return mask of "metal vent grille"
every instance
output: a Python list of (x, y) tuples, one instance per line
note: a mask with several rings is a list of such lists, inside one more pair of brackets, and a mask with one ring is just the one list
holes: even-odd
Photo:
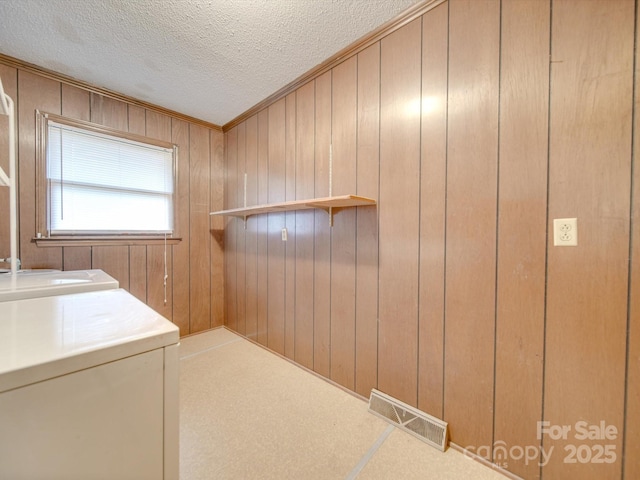
[(392, 423), (399, 428), (404, 430), (429, 444), (442, 451), (446, 449), (448, 438), (447, 423), (441, 420), (431, 416), (379, 391), (372, 389), (369, 403), (369, 411), (374, 414)]

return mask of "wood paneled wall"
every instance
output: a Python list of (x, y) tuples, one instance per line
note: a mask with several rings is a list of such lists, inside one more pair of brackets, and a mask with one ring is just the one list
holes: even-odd
[[(223, 222), (218, 219), (210, 220), (209, 212), (223, 205), (224, 170), (223, 135), (220, 129), (210, 128), (109, 97), (28, 71), (0, 63), (0, 75), (7, 93), (15, 100), (17, 111), (19, 183), (19, 255), (23, 268), (46, 268), (70, 270), (85, 269), (102, 269), (117, 279), (121, 286), (179, 326), (181, 335), (202, 331), (222, 324), (224, 316)], [(168, 277), (165, 304), (164, 267), (165, 247), (161, 244), (130, 244), (124, 239), (121, 245), (95, 243), (91, 245), (43, 247), (33, 243), (36, 231), (35, 179), (36, 171), (36, 110), (88, 121), (177, 144), (179, 149), (177, 214), (179, 234), (182, 239), (178, 244), (167, 246), (166, 256)], [(7, 189), (0, 189), (0, 258), (9, 257), (8, 196)], [(6, 152), (6, 135), (0, 135), (0, 148)], [(0, 129), (6, 133), (6, 117), (0, 117)], [(6, 155), (0, 154), (0, 159), (6, 163)]]
[[(226, 208), (267, 202), (325, 196), (329, 193), (329, 152), (332, 147), (332, 194), (356, 193), (378, 199), (378, 206), (340, 211), (331, 228), (325, 212), (302, 211), (253, 217), (225, 220), (227, 326), (365, 397), (375, 387), (449, 422), (452, 442), (526, 479), (639, 479), (640, 475), (640, 222), (637, 108), (636, 7), (634, 0), (448, 0), (396, 30), (226, 132)], [(578, 217), (579, 247), (553, 247), (553, 218)], [(577, 421), (600, 427), (601, 422), (616, 429), (615, 439), (577, 439)], [(570, 428), (566, 440), (538, 432), (538, 421)], [(537, 451), (535, 458), (521, 458), (518, 448)], [(288, 242), (281, 241), (281, 229), (288, 229)], [(608, 456), (597, 456), (606, 445)]]

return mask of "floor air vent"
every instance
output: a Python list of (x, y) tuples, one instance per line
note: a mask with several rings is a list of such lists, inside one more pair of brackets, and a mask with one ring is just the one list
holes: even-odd
[(369, 411), (442, 451), (446, 449), (448, 438), (447, 423), (441, 420), (431, 416), (413, 407), (374, 389), (372, 389), (369, 403)]

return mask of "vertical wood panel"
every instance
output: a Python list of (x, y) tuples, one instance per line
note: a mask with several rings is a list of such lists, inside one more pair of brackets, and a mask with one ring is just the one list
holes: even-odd
[[(502, 2), (502, 21), (500, 125), (499, 206), (496, 335), (495, 424), (495, 441), (502, 441), (509, 446), (536, 446), (540, 443), (536, 433), (536, 424), (542, 416), (542, 374), (544, 341), (545, 269), (548, 125), (550, 1), (522, 0), (517, 2)], [(539, 478), (540, 472), (537, 459), (506, 459), (509, 471), (525, 478)], [(518, 384), (528, 385), (527, 389), (513, 388)]]
[[(336, 214), (331, 234), (331, 379), (353, 391), (355, 387), (355, 302), (356, 274), (355, 270), (356, 250), (356, 209), (346, 209)], [(354, 56), (333, 69), (332, 86), (332, 194), (336, 195), (353, 193), (356, 188), (357, 91), (357, 57)]]
[(446, 175), (447, 109), (447, 98), (448, 4), (443, 4), (423, 16), (422, 59), (422, 110), (420, 226), (420, 269), (419, 316), (418, 408), (439, 418), (443, 417), (444, 365), (444, 294)]
[[(285, 217), (285, 226), (290, 236), (285, 245), (285, 322), (284, 355), (292, 360), (295, 355), (295, 293), (296, 285), (295, 268), (296, 264), (295, 235), (295, 212), (286, 212)], [(285, 116), (285, 201), (295, 200), (296, 195), (296, 97), (295, 91), (286, 97)]]
[[(246, 332), (246, 256), (245, 250), (246, 238), (245, 222), (236, 221), (236, 286), (236, 327), (238, 332), (244, 335)], [(241, 123), (237, 128), (237, 157), (236, 162), (237, 178), (236, 193), (237, 197), (236, 202), (237, 207), (243, 206), (245, 197), (244, 185), (246, 169), (246, 123)]]
[[(268, 229), (268, 220), (267, 215), (257, 215), (257, 341), (266, 347), (268, 340), (268, 247), (267, 241)], [(258, 204), (264, 204), (268, 202), (268, 170), (269, 140), (269, 110), (263, 110), (258, 115), (258, 161), (257, 180)]]
[(129, 279), (129, 246), (92, 246), (92, 268), (97, 269), (101, 269), (114, 278), (119, 281), (119, 287), (128, 290), (130, 286)]
[[(281, 232), (285, 225), (285, 218), (284, 213), (269, 213), (268, 218), (268, 235), (267, 242), (268, 264), (268, 316), (267, 320), (268, 328), (267, 347), (280, 354), (284, 354), (285, 288), (285, 242), (282, 241)], [(268, 203), (285, 201), (285, 98), (268, 107), (269, 122), (268, 127)]]
[[(634, 80), (635, 84), (633, 145), (632, 158), (631, 236), (632, 243), (630, 250), (629, 323), (627, 345), (627, 369), (626, 414), (624, 432), (623, 480), (632, 480), (640, 477), (640, 421), (640, 411), (637, 407), (640, 402), (640, 123), (637, 118), (640, 111), (640, 49), (636, 49)], [(636, 46), (640, 40), (640, 29), (636, 28)], [(638, 25), (640, 11), (636, 10), (636, 25)]]
[[(222, 326), (224, 322), (225, 294), (226, 288), (224, 282), (224, 256), (223, 219), (217, 218), (210, 218), (211, 227), (210, 236), (211, 261), (210, 266), (211, 298), (211, 311), (210, 324), (211, 328)], [(222, 132), (217, 130), (210, 130), (210, 204), (209, 209), (213, 211), (223, 209), (224, 201), (224, 180), (222, 172), (224, 171), (224, 136)]]
[(65, 84), (61, 84), (61, 114), (64, 116), (79, 120), (89, 121), (91, 114), (91, 94), (85, 90)]
[(450, 4), (449, 43), (448, 149), (446, 235), (446, 278), (445, 391), (444, 418), (450, 423), (452, 440), (462, 446), (492, 445), (493, 413), (496, 243), (496, 219), (498, 111), (499, 31), (499, 1), (461, 1)]
[[(330, 330), (331, 294), (330, 282), (331, 274), (331, 228), (326, 212), (318, 210), (315, 213), (314, 259), (314, 371), (326, 377), (330, 377), (330, 351), (331, 334)], [(329, 195), (329, 158), (331, 139), (331, 70), (315, 79), (315, 186), (314, 197), (325, 197)]]
[[(91, 118), (92, 122), (111, 127), (123, 131), (128, 131), (128, 113), (127, 104), (113, 99), (108, 98), (91, 93)], [(118, 275), (124, 276), (126, 271), (126, 279), (117, 277), (120, 283), (120, 287), (129, 290), (130, 286), (130, 264), (125, 269), (125, 262), (129, 262), (129, 247), (96, 247), (92, 249), (93, 259), (93, 265), (97, 260), (103, 264), (113, 262), (115, 271), (118, 271)], [(113, 257), (109, 258), (110, 253)]]
[[(171, 321), (173, 309), (172, 302), (173, 297), (172, 292), (172, 280), (173, 276), (172, 267), (172, 251), (170, 246), (150, 245), (147, 248), (147, 261), (146, 265), (147, 281), (147, 305)], [(165, 273), (167, 277), (166, 286), (164, 281)]]
[[(63, 116), (86, 121), (90, 120), (91, 110), (91, 96), (89, 92), (85, 90), (65, 84), (61, 84), (61, 113)], [(63, 247), (63, 270), (82, 270), (91, 269), (91, 246), (84, 246), (82, 247)]]
[[(362, 396), (368, 397), (372, 388), (377, 388), (378, 333), (378, 207), (361, 207), (356, 210), (357, 234), (356, 287), (355, 366), (355, 391)], [(357, 194), (378, 200), (379, 196), (379, 164), (380, 74), (380, 43), (378, 42), (358, 54), (358, 81), (357, 158)]]
[[(129, 292), (140, 300), (146, 303), (147, 301), (147, 246), (143, 245), (129, 246), (129, 257), (130, 281)], [(66, 256), (66, 251), (69, 247), (65, 247), (65, 258)]]
[[(296, 266), (295, 319), (295, 361), (308, 368), (313, 369), (313, 323), (314, 307), (313, 296), (314, 288), (313, 284), (314, 226), (314, 213), (310, 211), (297, 211), (295, 215)], [(312, 197), (314, 193), (314, 141), (315, 109), (315, 82), (312, 81), (299, 88), (296, 93), (296, 199), (303, 199)]]
[(171, 141), (178, 146), (177, 189), (177, 214), (176, 223), (177, 233), (182, 239), (180, 243), (172, 247), (172, 257), (173, 261), (172, 270), (173, 297), (172, 302), (173, 307), (172, 320), (180, 329), (180, 335), (189, 333), (190, 304), (189, 291), (190, 264), (189, 255), (190, 245), (189, 224), (190, 220), (189, 215), (190, 201), (189, 136), (189, 124), (182, 120), (172, 119)]
[(63, 270), (84, 270), (91, 269), (91, 247), (63, 247)]
[(20, 187), (18, 191), (19, 252), (23, 268), (47, 268), (62, 269), (62, 247), (38, 248), (31, 240), (36, 235), (36, 195), (35, 191), (36, 179), (36, 147), (35, 110), (51, 113), (61, 113), (61, 94), (60, 83), (23, 71), (18, 71), (18, 100), (14, 97), (17, 109), (16, 123), (18, 130), (17, 134), (18, 144), (16, 153), (18, 157), (18, 177)]
[(135, 134), (144, 135), (146, 134), (146, 110), (142, 107), (131, 105), (127, 105), (128, 117), (128, 131)]
[[(247, 226), (245, 247), (246, 263), (246, 334), (249, 339), (256, 340), (258, 327), (257, 296), (258, 279), (257, 266), (257, 216), (252, 216), (246, 221)], [(246, 120), (246, 160), (247, 182), (247, 205), (257, 205), (258, 181), (257, 177), (258, 167), (258, 127), (257, 114)]]
[(127, 104), (118, 100), (103, 96), (95, 93), (91, 93), (91, 121), (99, 124), (123, 131), (128, 131), (128, 119)]
[[(172, 297), (173, 276), (172, 271), (172, 251), (170, 246), (150, 246), (147, 249), (146, 277), (147, 285), (147, 301), (148, 305), (166, 318), (171, 320), (173, 312)], [(146, 110), (146, 137), (171, 142), (172, 132), (171, 117), (162, 114)], [(168, 274), (165, 283), (165, 270)], [(133, 265), (131, 271), (133, 276)]]
[[(92, 248), (92, 264), (93, 268), (99, 268), (110, 274), (119, 281), (120, 287), (129, 290), (130, 286), (129, 246), (96, 246)], [(96, 123), (123, 131), (128, 131), (128, 117), (127, 104), (119, 101), (104, 97), (95, 93), (91, 93), (91, 121)]]
[(171, 117), (153, 111), (147, 110), (145, 118), (146, 120), (146, 135), (147, 137), (164, 141), (171, 142)]
[(209, 131), (201, 126), (190, 124), (190, 268), (190, 295), (191, 333), (193, 333), (210, 328), (211, 301), (210, 292), (210, 268), (211, 262), (209, 222), (210, 153)]
[[(623, 427), (625, 352), (626, 345), (628, 285), (630, 164), (634, 11), (634, 2), (630, 0), (588, 2), (555, 0), (553, 4), (552, 31), (549, 184), (549, 230), (554, 218), (578, 217), (578, 247), (549, 247), (548, 258), (544, 419), (554, 425), (573, 425), (580, 420), (594, 426), (604, 422), (621, 432)], [(564, 454), (552, 457), (542, 473), (545, 480), (571, 477), (583, 480), (620, 478), (622, 462), (619, 456), (615, 463), (565, 464)], [(543, 446), (564, 452), (564, 445), (584, 445), (603, 444), (602, 440), (576, 440), (572, 433), (565, 441), (554, 441), (547, 436), (543, 437)], [(619, 434), (616, 440), (606, 440), (619, 453), (622, 447)]]
[(417, 404), (418, 270), (420, 128), (421, 22), (418, 18), (381, 41), (381, 91), (380, 150), (379, 253), (380, 257), (379, 286), (379, 389), (411, 405)]
[[(0, 258), (5, 258), (10, 257), (11, 253), (10, 244), (10, 227), (8, 206), (9, 206), (9, 188), (0, 188), (0, 205), (2, 205), (3, 213), (0, 217)], [(0, 75), (5, 93), (11, 97), (14, 102), (17, 113), (18, 102), (17, 87), (17, 69), (0, 64)], [(9, 142), (8, 135), (4, 132), (8, 132), (9, 124), (8, 116), (2, 115), (0, 117), (0, 133), (0, 166), (9, 177), (10, 173), (9, 162), (8, 155)], [(2, 264), (2, 268), (10, 268), (10, 263)], [(18, 121), (16, 116), (16, 126)], [(19, 251), (17, 256), (20, 258)], [(19, 250), (19, 241), (17, 240)]]

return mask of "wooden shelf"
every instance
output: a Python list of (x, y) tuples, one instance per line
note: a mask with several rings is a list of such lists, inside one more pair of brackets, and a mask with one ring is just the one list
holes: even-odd
[(248, 216), (266, 213), (274, 213), (298, 210), (311, 209), (322, 209), (329, 213), (331, 225), (333, 222), (333, 215), (342, 209), (351, 207), (376, 205), (376, 201), (372, 199), (365, 197), (353, 195), (342, 195), (329, 197), (290, 201), (271, 204), (266, 204), (240, 208), (211, 212), (210, 215), (231, 216), (246, 219)]

